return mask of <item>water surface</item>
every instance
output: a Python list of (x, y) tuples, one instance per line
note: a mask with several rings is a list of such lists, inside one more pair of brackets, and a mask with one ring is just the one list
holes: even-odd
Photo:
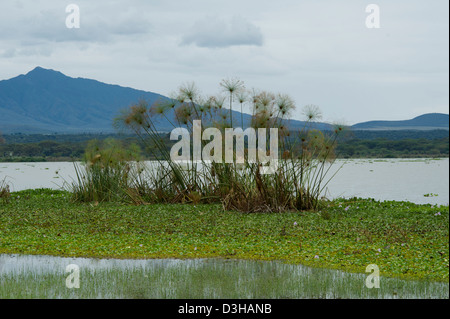
[[(69, 258), (46, 256), (18, 255), (0, 255), (0, 298), (172, 298), (183, 299), (206, 298), (237, 299), (318, 298), (449, 298), (449, 283), (438, 283), (419, 281), (410, 281), (380, 277), (380, 288), (369, 288), (365, 285), (368, 274), (347, 273), (342, 271), (286, 264), (276, 261), (264, 261), (221, 259), (159, 259), (137, 260)], [(67, 288), (66, 279), (72, 272), (66, 272), (67, 265), (78, 265), (80, 288)]]
[[(328, 198), (345, 197), (354, 197), (373, 198), (377, 200), (387, 200), (408, 201), (420, 204), (432, 204), (449, 205), (449, 158), (443, 159), (367, 159), (337, 160), (327, 176), (331, 177), (339, 168), (337, 173), (330, 181), (325, 192)], [(12, 191), (16, 191), (33, 188), (47, 188), (58, 189), (74, 182), (76, 175), (73, 163), (65, 162), (47, 162), (43, 163), (0, 163), (0, 182), (4, 177), (10, 186)]]

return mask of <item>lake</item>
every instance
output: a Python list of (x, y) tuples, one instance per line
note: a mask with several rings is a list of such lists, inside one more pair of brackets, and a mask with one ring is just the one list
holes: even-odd
[[(340, 169), (327, 185), (326, 194), (328, 198), (343, 197), (347, 198), (354, 197), (373, 198), (377, 200), (387, 200), (408, 201), (420, 204), (449, 205), (449, 158), (442, 159), (365, 159), (337, 160), (331, 169), (329, 177)], [(58, 189), (63, 187), (65, 183), (72, 183), (76, 178), (74, 164), (69, 162), (45, 162), (41, 163), (0, 163), (0, 183), (4, 178), (13, 191), (38, 188), (47, 188)]]
[(348, 273), (337, 270), (307, 267), (302, 265), (291, 265), (276, 261), (232, 260), (234, 259), (157, 259), (135, 260), (76, 258), (46, 256), (0, 255), (0, 299), (7, 298), (106, 298), (199, 299), (232, 299), (323, 298), (366, 298), (373, 299), (435, 298), (444, 299), (449, 297), (449, 283), (403, 280), (380, 276), (379, 281), (379, 288), (369, 288), (366, 284), (369, 274), (359, 273)]

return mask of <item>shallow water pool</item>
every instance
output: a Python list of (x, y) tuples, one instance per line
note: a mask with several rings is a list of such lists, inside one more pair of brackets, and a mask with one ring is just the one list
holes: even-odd
[(90, 298), (100, 298), (104, 299), (117, 298), (125, 298), (204, 299), (232, 299), (325, 298), (383, 298), (449, 298), (449, 284), (423, 281), (409, 281), (383, 277), (381, 270), (380, 288), (367, 288), (366, 283), (369, 273), (365, 274), (348, 273), (336, 270), (313, 268), (300, 265), (291, 265), (276, 261), (265, 261), (218, 259), (157, 259), (135, 260), (80, 258), (68, 258), (48, 256), (18, 255), (0, 255), (0, 298)]

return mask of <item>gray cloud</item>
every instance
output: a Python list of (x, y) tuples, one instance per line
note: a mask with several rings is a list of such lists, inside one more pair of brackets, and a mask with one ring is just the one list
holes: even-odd
[(215, 17), (206, 17), (196, 21), (192, 27), (182, 38), (181, 45), (193, 44), (200, 47), (219, 48), (242, 45), (262, 46), (263, 42), (263, 36), (261, 31), (259, 28), (242, 17), (235, 16), (229, 20), (226, 20)]
[(9, 48), (4, 50), (0, 53), (0, 57), (5, 58), (10, 58), (22, 56), (24, 57), (35, 56), (43, 56), (47, 57), (51, 56), (52, 50), (51, 48), (47, 47), (30, 47), (32, 48), (23, 49)]
[[(1, 40), (13, 40), (20, 39), (22, 45), (27, 41), (36, 42), (100, 42), (102, 43), (116, 41), (119, 36), (132, 36), (148, 33), (151, 27), (146, 18), (140, 13), (138, 9), (133, 7), (126, 10), (121, 10), (118, 8), (99, 6), (97, 7), (91, 4), (80, 4), (80, 29), (70, 29), (66, 27), (66, 17), (70, 14), (65, 12), (65, 8), (66, 4), (53, 5), (48, 5), (33, 11), (25, 11), (25, 14), (10, 18), (6, 18), (3, 23), (0, 22), (2, 29)], [(10, 7), (11, 14), (17, 12), (17, 8)]]
[[(408, 119), (425, 112), (448, 112), (448, 0), (408, 0), (407, 4), (400, 1), (376, 0), (381, 9), (381, 29), (367, 29), (365, 25), (367, 3), (356, 0), (340, 1), (284, 0), (282, 4), (267, 0), (188, 0), (151, 0), (80, 0), (64, 2), (52, 0), (23, 1), (23, 0), (0, 1), (0, 80), (26, 73), (38, 65), (60, 71), (70, 76), (78, 76), (164, 94), (168, 94), (183, 82), (195, 81), (206, 94), (215, 92), (221, 79), (225, 77), (239, 77), (250, 87), (290, 94), (296, 101), (299, 110), (304, 104), (315, 104), (320, 106), (327, 120), (344, 117), (350, 124), (373, 119)], [(67, 29), (65, 6), (74, 2), (80, 6), (81, 29)], [(294, 113), (294, 118), (302, 118), (301, 113)]]

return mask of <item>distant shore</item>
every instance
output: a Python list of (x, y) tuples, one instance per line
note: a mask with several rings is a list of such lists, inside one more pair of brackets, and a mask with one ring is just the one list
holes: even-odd
[[(337, 142), (336, 157), (344, 159), (349, 158), (448, 158), (450, 145), (449, 140), (448, 130), (434, 130), (432, 131), (351, 131), (341, 140)], [(69, 162), (82, 160), (89, 140), (104, 140), (110, 138), (118, 139), (126, 147), (132, 144), (139, 146), (142, 160), (156, 160), (148, 155), (152, 153), (144, 143), (133, 135), (113, 134), (15, 134), (4, 136), (5, 143), (0, 143), (0, 162)], [(169, 149), (176, 141), (171, 141), (166, 133), (161, 136)]]

